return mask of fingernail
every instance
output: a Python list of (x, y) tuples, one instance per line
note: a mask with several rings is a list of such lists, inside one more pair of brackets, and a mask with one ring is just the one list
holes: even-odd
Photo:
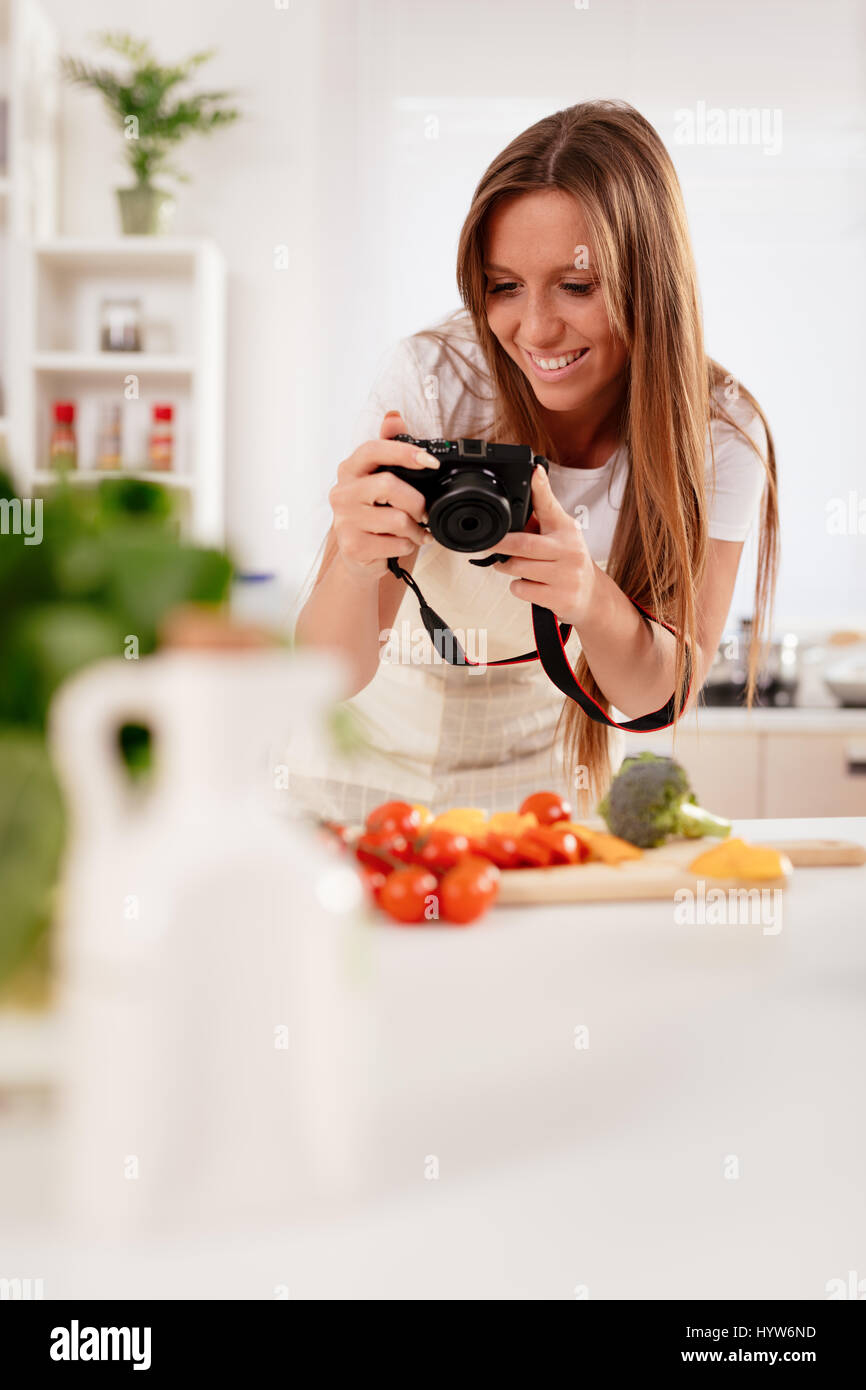
[(434, 539), (431, 533), (425, 533), (423, 539), (422, 544), (426, 544), (432, 542)]
[(414, 455), (414, 459), (418, 464), (422, 464), (428, 467), (439, 468), (441, 462), (423, 450), (417, 450)]

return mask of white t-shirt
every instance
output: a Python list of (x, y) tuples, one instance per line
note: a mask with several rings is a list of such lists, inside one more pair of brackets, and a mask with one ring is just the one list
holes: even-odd
[[(469, 396), (450, 356), (436, 342), (417, 336), (402, 339), (382, 357), (368, 400), (355, 422), (351, 448), (378, 436), (384, 413), (399, 408), (414, 437), (470, 437), (465, 428), (479, 415), (493, 416)], [(711, 424), (715, 466), (714, 488), (709, 432), (706, 458), (709, 495), (709, 537), (728, 541), (745, 541), (758, 512), (766, 476), (762, 463), (732, 424), (718, 419)], [(598, 469), (571, 468), (550, 461), (549, 472), (552, 491), (564, 509), (574, 515), (579, 507), (585, 509), (585, 539), (596, 563), (607, 563), (627, 475), (626, 449), (623, 445)], [(768, 442), (761, 419), (743, 396), (730, 400), (719, 394), (720, 402), (765, 457)], [(452, 336), (486, 379), (484, 356), (470, 327), (461, 325)], [(481, 383), (461, 364), (459, 368), (476, 390), (486, 388), (489, 402), (489, 381)], [(412, 429), (411, 419), (424, 423), (423, 430)]]
[[(366, 745), (352, 757), (334, 752), (312, 767), (309, 749), (300, 746), (288, 752), (290, 790), (321, 814), (358, 824), (375, 805), (392, 798), (425, 803), (435, 813), (459, 805), (513, 811), (532, 791), (551, 790), (573, 796), (554, 731), (565, 700), (537, 660), (510, 667), (494, 667), (491, 662), (535, 650), (530, 604), (510, 593), (511, 576), (467, 563), (470, 558), (432, 542), (419, 550), (412, 573), (426, 600), (458, 636), (471, 659), (487, 664), (472, 668), (451, 666), (434, 650), (420, 620), (417, 598), (408, 586), (382, 653), (376, 675), (362, 691), (347, 701)], [(491, 384), (470, 322), (449, 328), (449, 338), (479, 370), (477, 374), (436, 341), (416, 335), (402, 339), (383, 357), (367, 401), (355, 423), (351, 448), (378, 435), (386, 411), (399, 410), (410, 434), (419, 438), (482, 437), (492, 421)], [(744, 541), (757, 514), (765, 476), (761, 460), (729, 424), (712, 422), (716, 482), (711, 494), (709, 535), (723, 540)], [(579, 469), (550, 464), (551, 488), (563, 507), (578, 516), (593, 560), (605, 568), (626, 478), (627, 457), (621, 448), (599, 469)], [(760, 419), (742, 398), (725, 404), (762, 451), (767, 447)], [(615, 768), (624, 756), (627, 734), (608, 729), (611, 762)], [(572, 630), (565, 649), (573, 667), (580, 652), (579, 636)], [(708, 437), (708, 486), (713, 486)]]

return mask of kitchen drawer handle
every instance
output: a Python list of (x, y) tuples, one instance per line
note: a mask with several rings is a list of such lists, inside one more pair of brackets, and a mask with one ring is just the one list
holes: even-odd
[(858, 741), (847, 746), (845, 752), (847, 775), (852, 776), (861, 776), (866, 775), (866, 742)]

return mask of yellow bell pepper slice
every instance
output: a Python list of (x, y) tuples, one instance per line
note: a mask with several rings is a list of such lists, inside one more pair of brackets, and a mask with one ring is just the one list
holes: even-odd
[(470, 837), (483, 835), (487, 828), (487, 811), (481, 808), (465, 807), (459, 807), (450, 809), (433, 818), (429, 828), (449, 830), (455, 833), (461, 833)]
[(528, 829), (538, 825), (538, 817), (532, 812), (522, 814), (511, 812), (497, 812), (490, 816), (486, 824), (486, 830), (503, 835), (518, 836)]
[(752, 845), (740, 838), (734, 838), (723, 842), (701, 853), (689, 865), (690, 871), (700, 876), (754, 880), (759, 881), (778, 878), (785, 872), (781, 853), (769, 847)]

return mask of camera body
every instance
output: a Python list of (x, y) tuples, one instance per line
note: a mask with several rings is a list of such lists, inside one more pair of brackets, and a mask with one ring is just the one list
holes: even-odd
[[(548, 469), (548, 461), (528, 446), (492, 443), (474, 439), (417, 439), (402, 434), (395, 437), (397, 441), (412, 444), (439, 459), (439, 468), (417, 469), (380, 464), (373, 472), (389, 471), (419, 490), (425, 498), (430, 534), (445, 548), (465, 554), (488, 549), (509, 533), (524, 530), (532, 512), (531, 479), (537, 463)], [(485, 566), (503, 557), (492, 555), (475, 563)]]

